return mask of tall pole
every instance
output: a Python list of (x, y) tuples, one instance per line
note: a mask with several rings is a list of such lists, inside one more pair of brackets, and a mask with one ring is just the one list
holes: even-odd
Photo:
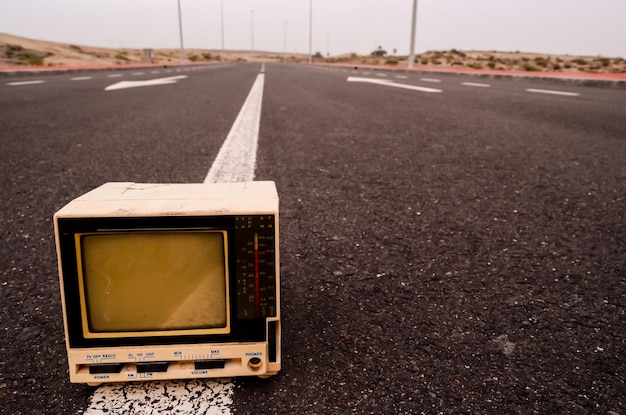
[(412, 28), (411, 30), (410, 51), (408, 65), (408, 69), (412, 69), (414, 65), (415, 55), (415, 43), (416, 33), (417, 11), (417, 0), (413, 0)]
[(224, 37), (224, 15), (223, 4), (223, 0), (221, 0), (221, 44), (223, 52), (225, 50)]
[(310, 0), (310, 12), (309, 39), (309, 64), (313, 63), (312, 62), (312, 21), (313, 23), (312, 14), (313, 9), (312, 4), (312, 0)]
[(331, 32), (327, 31), (326, 42), (326, 47), (327, 57), (331, 56), (330, 55), (329, 50), (330, 37), (330, 33)]
[(284, 39), (283, 52), (285, 56), (287, 53), (287, 21), (284, 21), (283, 34)]
[(251, 48), (253, 52), (254, 50), (254, 10), (251, 10)]
[(178, 9), (179, 25), (180, 45), (180, 53), (181, 63), (184, 63), (184, 57), (183, 34), (182, 24), (181, 9), (180, 0), (178, 0)]

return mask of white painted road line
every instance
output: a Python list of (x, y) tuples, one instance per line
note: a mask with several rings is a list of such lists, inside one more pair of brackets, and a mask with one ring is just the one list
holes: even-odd
[(143, 72), (136, 72), (131, 75), (137, 76), (142, 75), (145, 73)]
[(107, 76), (110, 78), (114, 78), (121, 77), (124, 75), (120, 74), (111, 74)]
[(374, 79), (370, 78), (349, 77), (347, 80), (349, 82), (354, 82), (369, 83), (386, 86), (399, 88), (418, 91), (422, 92), (433, 93), (439, 93), (443, 90), (438, 89), (422, 87), (418, 86), (403, 84), (399, 84), (395, 83), (391, 80)]
[(154, 415), (166, 414), (189, 415), (227, 415), (231, 413), (230, 408), (234, 386), (233, 382), (227, 379), (215, 380), (200, 380), (196, 379), (187, 381), (131, 382), (123, 384), (107, 384), (99, 387), (91, 397), (90, 405), (83, 415), (100, 415), (131, 414)]
[(94, 79), (90, 76), (84, 76), (82, 77), (74, 77), (70, 79), (73, 81), (78, 81)]
[(527, 92), (535, 93), (548, 94), (554, 95), (569, 96), (578, 96), (581, 94), (577, 93), (568, 92), (551, 90), (535, 89), (526, 89)]
[(440, 83), (441, 81), (442, 80), (431, 78), (422, 78), (419, 80), (426, 82), (436, 83)]
[(265, 74), (259, 73), (243, 106), (204, 181), (205, 183), (253, 181), (254, 176), (261, 112)]
[(43, 80), (34, 80), (32, 81), (20, 81), (7, 83), (6, 85), (11, 86), (15, 86), (28, 85), (41, 84), (46, 82)]
[(487, 88), (492, 86), (489, 84), (480, 83), (466, 82), (462, 82), (462, 85), (474, 87), (478, 87)]
[(186, 74), (177, 76), (147, 80), (137, 81), (122, 81), (111, 85), (106, 87), (104, 91), (109, 91), (114, 90), (130, 88), (150, 86), (163, 85), (177, 83), (179, 80), (187, 78)]
[(387, 77), (388, 75), (385, 73), (377, 73), (377, 76), (383, 77)]
[(408, 79), (408, 76), (402, 75), (395, 75), (396, 78), (401, 79)]

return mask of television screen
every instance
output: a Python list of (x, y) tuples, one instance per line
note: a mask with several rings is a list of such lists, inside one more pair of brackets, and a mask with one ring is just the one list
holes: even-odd
[(163, 335), (179, 335), (181, 330), (186, 334), (227, 333), (229, 328), (227, 233), (223, 231), (207, 231), (181, 232), (150, 231), (144, 232), (133, 232), (76, 234), (79, 280), (84, 338), (143, 336), (148, 332)]

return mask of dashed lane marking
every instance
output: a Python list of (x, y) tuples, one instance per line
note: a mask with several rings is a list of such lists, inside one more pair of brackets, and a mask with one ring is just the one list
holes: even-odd
[(536, 93), (547, 94), (565, 96), (578, 96), (581, 94), (577, 93), (569, 92), (552, 90), (536, 89), (526, 89), (527, 92)]
[(421, 78), (420, 80), (424, 82), (439, 83), (442, 81), (440, 79), (430, 78)]
[(492, 86), (489, 84), (480, 83), (468, 82), (462, 82), (462, 85), (473, 87), (478, 87), (487, 88)]
[(386, 86), (412, 90), (429, 93), (441, 93), (443, 90), (437, 89), (417, 86), (413, 85), (403, 84), (394, 83), (394, 81), (386, 79), (378, 79), (366, 78), (352, 77), (348, 77), (347, 82), (354, 82), (369, 83)]
[(34, 80), (30, 81), (19, 81), (7, 83), (6, 85), (11, 86), (15, 86), (32, 85), (45, 83), (45, 81), (43, 80)]

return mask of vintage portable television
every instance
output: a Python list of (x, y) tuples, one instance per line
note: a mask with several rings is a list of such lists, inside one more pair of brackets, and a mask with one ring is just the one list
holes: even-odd
[(277, 373), (281, 367), (278, 197), (274, 182), (247, 182), (208, 184), (158, 184), (108, 183), (72, 201), (54, 215), (54, 223), (70, 380), (79, 383), (99, 384), (105, 382), (245, 376), (269, 376)]

